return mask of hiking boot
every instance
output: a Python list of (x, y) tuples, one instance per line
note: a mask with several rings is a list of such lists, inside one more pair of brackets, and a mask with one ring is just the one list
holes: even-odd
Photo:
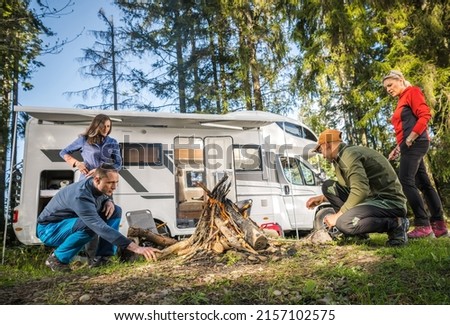
[(439, 221), (437, 221), (431, 222), (431, 227), (434, 234), (436, 238), (448, 235), (448, 230), (445, 221), (441, 220)]
[(57, 272), (71, 272), (71, 268), (70, 268), (69, 264), (63, 263), (58, 260), (56, 256), (52, 253), (47, 259), (45, 262), (45, 265), (49, 267), (52, 271)]
[(406, 244), (407, 244), (408, 240), (407, 232), (409, 228), (409, 220), (406, 218), (397, 218), (397, 226), (391, 230), (387, 231), (388, 236), (388, 240), (386, 243), (387, 246), (392, 246), (390, 247), (398, 246), (402, 246)]
[(433, 230), (431, 226), (416, 226), (412, 231), (407, 234), (409, 238), (413, 239), (418, 238), (424, 238), (428, 237), (431, 238), (435, 238), (435, 236)]
[(112, 263), (109, 256), (97, 256), (92, 259), (91, 259), (89, 264), (89, 268), (92, 268), (104, 266)]

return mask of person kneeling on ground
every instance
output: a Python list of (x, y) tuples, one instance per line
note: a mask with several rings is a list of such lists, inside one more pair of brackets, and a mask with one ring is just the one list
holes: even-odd
[(335, 227), (345, 235), (355, 236), (387, 232), (388, 236), (387, 246), (400, 246), (406, 244), (408, 239), (406, 234), (410, 224), (406, 216), (406, 199), (396, 173), (386, 158), (375, 150), (366, 147), (348, 145), (341, 140), (341, 131), (329, 129), (321, 133), (314, 151), (319, 153), (334, 165), (337, 181), (327, 180), (322, 186), (323, 195), (316, 196), (309, 199), (306, 204), (307, 208), (312, 209), (324, 202), (330, 202), (336, 213), (325, 216), (324, 223), (330, 228)]
[(94, 176), (72, 184), (59, 190), (57, 194), (53, 197), (40, 214), (37, 220), (37, 235), (46, 246), (56, 247), (55, 251), (48, 257), (45, 264), (53, 270), (66, 272), (71, 270), (69, 264), (83, 247), (87, 243), (97, 234), (100, 238), (95, 258), (91, 266), (99, 266), (106, 263), (110, 257), (115, 254), (117, 246), (143, 256), (148, 260), (156, 261), (156, 254), (159, 250), (149, 247), (140, 247), (118, 231), (123, 210), (117, 205), (113, 206), (114, 210), (106, 214), (105, 205), (110, 203), (110, 198), (117, 186), (119, 178), (118, 172), (111, 164), (103, 164), (95, 170)]

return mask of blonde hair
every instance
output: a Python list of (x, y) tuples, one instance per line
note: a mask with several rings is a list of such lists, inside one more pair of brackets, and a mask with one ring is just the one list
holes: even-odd
[(405, 87), (411, 86), (411, 83), (407, 80), (405, 78), (403, 74), (398, 70), (390, 70), (389, 73), (384, 76), (382, 80), (382, 82), (383, 84), (386, 79), (392, 79), (403, 80), (403, 83)]

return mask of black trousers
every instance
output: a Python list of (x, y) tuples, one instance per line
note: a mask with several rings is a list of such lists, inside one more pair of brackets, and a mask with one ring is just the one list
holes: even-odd
[[(386, 209), (371, 205), (365, 204), (367, 205), (359, 205), (352, 208), (347, 211), (337, 219), (336, 228), (346, 235), (356, 235), (370, 233), (382, 233), (390, 231), (398, 226), (398, 222), (397, 218), (406, 216), (406, 209), (396, 208)], [(340, 185), (336, 181), (330, 180), (326, 180), (322, 186), (322, 192), (333, 207), (336, 212), (340, 210), (340, 209), (347, 199), (349, 195), (349, 189)]]
[[(399, 177), (405, 195), (414, 213), (414, 226), (429, 226), (431, 221), (443, 220), (443, 210), (441, 201), (435, 189), (432, 185), (426, 170), (423, 158), (429, 149), (429, 141), (424, 141), (415, 141), (410, 148), (403, 143), (400, 147), (401, 151)], [(429, 210), (429, 214), (425, 208), (425, 201)], [(422, 196), (420, 192), (424, 195)]]

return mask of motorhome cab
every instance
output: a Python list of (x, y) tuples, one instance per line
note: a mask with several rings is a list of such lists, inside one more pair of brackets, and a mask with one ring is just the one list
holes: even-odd
[[(316, 141), (316, 137), (310, 129), (294, 120), (267, 112), (239, 112), (222, 115), (161, 113), (126, 111), (107, 111), (113, 122), (111, 135), (120, 143), (123, 161), (118, 188), (114, 194), (114, 202), (123, 208), (124, 215), (139, 210), (149, 210), (159, 228), (174, 237), (192, 234), (201, 214), (204, 202), (203, 191), (196, 183), (202, 182), (211, 190), (226, 173), (231, 181), (231, 189), (228, 196), (234, 202), (252, 200), (250, 217), (259, 225), (277, 223), (283, 231), (308, 230), (323, 226), (322, 219), (327, 209), (322, 206), (312, 210), (306, 209), (305, 204), (309, 197), (320, 194), (322, 181), (315, 170), (307, 161), (309, 153)], [(94, 116), (105, 111), (28, 107), (16, 107), (15, 111), (28, 113), (31, 117), (26, 126), (20, 204), (15, 208), (13, 226), (17, 238), (24, 244), (40, 244), (36, 234), (36, 218), (52, 197), (63, 187), (78, 180), (79, 175), (59, 156), (59, 152), (76, 138), (89, 124)], [(122, 217), (121, 232), (126, 234), (128, 227), (127, 218)]]

